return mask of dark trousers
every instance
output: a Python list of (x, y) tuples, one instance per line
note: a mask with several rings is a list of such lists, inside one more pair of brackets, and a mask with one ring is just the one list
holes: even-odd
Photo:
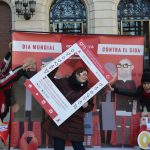
[[(66, 141), (59, 138), (54, 137), (54, 150), (65, 150), (65, 143)], [(85, 150), (85, 149), (82, 142), (79, 142), (71, 141), (72, 145), (74, 149), (75, 150)]]

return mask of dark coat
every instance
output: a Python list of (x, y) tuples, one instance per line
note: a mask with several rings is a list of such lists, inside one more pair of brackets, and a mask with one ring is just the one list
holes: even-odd
[(130, 90), (132, 89), (129, 90), (121, 88), (116, 88), (115, 86), (115, 91), (114, 92), (118, 94), (129, 96), (138, 98), (138, 100), (139, 100), (142, 107), (142, 111), (143, 111), (143, 107), (146, 107), (148, 112), (150, 111), (150, 94), (146, 96), (146, 95), (142, 86), (140, 86), (135, 90), (136, 89)]
[[(21, 77), (24, 75), (25, 75), (25, 71), (22, 68), (22, 66), (18, 66), (20, 67), (17, 67), (8, 74), (4, 76), (0, 76), (0, 99), (1, 97), (0, 106), (0, 119), (3, 120), (6, 116), (9, 110), (9, 109), (11, 98), (10, 93), (11, 95), (11, 88), (14, 82), (16, 82)], [(3, 106), (4, 110), (2, 110), (2, 108)]]
[[(56, 125), (53, 120), (49, 117), (48, 116), (45, 122), (44, 127), (46, 130), (49, 136), (56, 137), (66, 140), (75, 141), (84, 141), (84, 113), (87, 112), (91, 111), (93, 108), (94, 106), (93, 101), (92, 99), (87, 102), (89, 103), (88, 107), (84, 108), (82, 107), (79, 109), (63, 123), (59, 126)], [(87, 86), (81, 86), (81, 84), (76, 82), (74, 79), (75, 78), (70, 77), (70, 78), (57, 79), (53, 79), (53, 81), (58, 88), (59, 88), (62, 93), (68, 100), (71, 104), (75, 102), (80, 96), (81, 98), (81, 94), (87, 91)]]

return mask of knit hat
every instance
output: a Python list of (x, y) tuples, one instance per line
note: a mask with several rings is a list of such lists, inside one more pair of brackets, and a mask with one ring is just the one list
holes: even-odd
[(145, 69), (147, 70), (144, 70), (141, 80), (142, 84), (144, 82), (150, 82), (150, 70), (149, 69)]

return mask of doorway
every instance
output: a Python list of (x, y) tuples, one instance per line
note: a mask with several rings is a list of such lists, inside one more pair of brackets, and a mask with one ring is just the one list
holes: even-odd
[(145, 40), (144, 47), (144, 66), (145, 68), (149, 68), (150, 64), (149, 60), (150, 56), (150, 21), (148, 20), (121, 20), (118, 25), (119, 30), (119, 34), (122, 35), (137, 35), (137, 36), (139, 35), (144, 36)]
[(0, 60), (1, 60), (9, 49), (9, 44), (11, 41), (11, 32), (10, 32), (12, 27), (12, 23), (11, 12), (9, 5), (8, 5), (4, 2), (0, 2)]

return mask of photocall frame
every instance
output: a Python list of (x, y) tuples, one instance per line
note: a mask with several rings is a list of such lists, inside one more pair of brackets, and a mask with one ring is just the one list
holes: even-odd
[[(52, 61), (45, 67), (30, 79), (27, 81), (25, 83), (26, 88), (30, 91), (35, 98), (45, 110), (58, 126), (60, 125), (76, 111), (86, 102), (91, 98), (109, 82), (112, 78), (108, 71), (102, 66), (96, 58), (96, 57), (88, 47), (86, 43), (82, 38), (81, 40), (80, 40), (55, 59)], [(68, 100), (61, 92), (53, 82), (51, 78), (49, 78), (49, 74), (66, 61), (75, 55), (80, 57), (80, 58), (92, 73), (97, 79), (97, 82), (85, 93), (71, 105)]]

